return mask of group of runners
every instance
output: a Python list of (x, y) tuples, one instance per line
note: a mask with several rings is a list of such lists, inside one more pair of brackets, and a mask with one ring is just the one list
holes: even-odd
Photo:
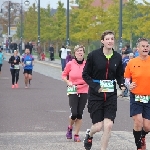
[[(85, 48), (81, 45), (77, 45), (74, 49), (74, 59), (68, 62), (62, 73), (62, 79), (66, 82), (67, 86), (67, 94), (69, 98), (69, 104), (71, 112), (67, 129), (66, 135), (67, 139), (72, 139), (73, 125), (75, 129), (74, 132), (74, 141), (79, 142), (81, 141), (79, 133), (82, 123), (83, 112), (87, 102), (88, 102), (88, 111), (90, 115), (93, 125), (87, 131), (84, 140), (84, 146), (86, 150), (90, 150), (92, 146), (93, 137), (95, 133), (100, 132), (103, 126), (104, 131), (101, 140), (101, 150), (107, 150), (109, 140), (111, 133), (112, 128), (116, 117), (117, 107), (117, 93), (116, 84), (118, 84), (120, 89), (124, 91), (127, 86), (130, 90), (130, 115), (133, 119), (133, 135), (135, 140), (135, 144), (138, 150), (146, 150), (146, 142), (145, 137), (150, 131), (150, 90), (149, 86), (150, 76), (150, 56), (147, 54), (150, 52), (149, 41), (145, 38), (140, 38), (137, 42), (137, 47), (139, 56), (130, 60), (127, 65), (124, 72), (121, 55), (113, 49), (115, 41), (115, 36), (114, 32), (110, 31), (104, 31), (101, 37), (101, 41), (102, 45), (100, 49), (95, 50), (89, 53), (86, 60), (84, 60)], [(20, 64), (23, 66), (24, 80), (26, 89), (30, 83), (32, 79), (32, 72), (34, 63), (34, 59), (32, 55), (31, 56), (30, 51), (27, 47), (24, 54), (21, 59), (16, 49), (12, 55), (9, 60), (10, 66), (10, 70), (12, 77), (12, 88), (19, 88), (18, 82), (19, 78)]]
[(128, 86), (130, 90), (130, 115), (133, 119), (134, 123), (133, 128), (133, 133), (137, 150), (146, 150), (146, 144), (145, 137), (150, 131), (150, 89), (149, 87), (150, 75), (150, 57), (148, 54), (150, 50), (149, 46), (149, 42), (146, 38), (141, 38), (137, 41), (137, 45), (139, 56), (129, 61), (125, 69), (125, 74), (124, 72), (122, 62), (122, 56), (113, 49), (115, 41), (115, 36), (114, 32), (110, 31), (106, 31), (102, 34), (101, 39), (102, 47), (89, 53), (85, 62), (84, 57), (85, 50), (83, 46), (76, 46), (74, 50), (74, 59), (67, 63), (62, 74), (62, 78), (67, 84), (67, 92), (69, 99), (69, 103), (71, 114), (69, 118), (69, 122), (66, 135), (67, 139), (72, 139), (73, 125), (75, 125), (74, 142), (80, 142), (81, 140), (79, 136), (79, 133), (82, 122), (83, 111), (88, 99), (88, 110), (93, 124), (90, 129), (87, 130), (84, 141), (84, 147), (86, 150), (90, 150), (92, 146), (93, 137), (95, 133), (100, 132), (102, 128), (104, 129), (101, 141), (101, 150), (107, 150), (109, 140), (116, 115), (117, 107), (117, 96), (116, 81), (122, 91)]
[(14, 50), (14, 54), (10, 57), (8, 62), (10, 63), (10, 70), (12, 78), (12, 86), (13, 90), (15, 88), (19, 88), (18, 82), (19, 78), (20, 66), (21, 64), (23, 68), (24, 80), (25, 84), (25, 88), (28, 88), (31, 83), (32, 77), (32, 72), (34, 64), (34, 59), (32, 55), (30, 54), (30, 50), (27, 48), (26, 47), (25, 54), (24, 53), (21, 60), (20, 56), (18, 55), (18, 51), (16, 50)]

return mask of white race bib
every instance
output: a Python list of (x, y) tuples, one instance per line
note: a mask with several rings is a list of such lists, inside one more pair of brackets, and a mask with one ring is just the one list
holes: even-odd
[(20, 69), (19, 65), (14, 65), (14, 69)]
[(135, 95), (135, 101), (138, 101), (144, 103), (148, 103), (150, 100), (150, 96), (146, 95)]
[(112, 80), (100, 80), (100, 85), (103, 89), (102, 92), (114, 92), (114, 81)]
[(32, 61), (26, 61), (26, 65), (31, 65), (32, 63)]
[(68, 86), (67, 89), (67, 95), (72, 94), (77, 94), (77, 88), (74, 84), (73, 86)]

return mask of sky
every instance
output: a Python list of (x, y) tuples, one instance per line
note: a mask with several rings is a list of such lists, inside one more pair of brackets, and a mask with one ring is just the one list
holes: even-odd
[[(57, 4), (59, 0), (40, 0), (40, 4), (42, 8), (43, 7), (46, 8), (49, 3), (51, 7), (52, 8), (57, 8)], [(21, 1), (25, 2), (24, 1), (26, 0), (11, 0), (13, 2), (21, 3)], [(66, 9), (67, 5), (67, 0), (61, 0), (61, 2), (63, 2)], [(30, 4), (35, 3), (37, 3), (35, 2), (39, 0), (37, 0), (29, 0)], [(6, 0), (0, 0), (0, 6), (1, 6), (3, 2), (8, 1)], [(142, 0), (137, 0), (138, 2), (142, 2)], [(150, 0), (146, 0), (149, 2), (150, 2)]]

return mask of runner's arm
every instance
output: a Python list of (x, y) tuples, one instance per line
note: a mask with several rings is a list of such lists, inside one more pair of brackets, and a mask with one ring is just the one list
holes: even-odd
[(116, 71), (116, 76), (117, 84), (118, 84), (120, 89), (125, 88), (124, 81), (123, 72), (124, 74), (123, 68), (121, 55), (120, 57), (119, 64)]
[(62, 78), (67, 84), (68, 85), (70, 81), (69, 81), (67, 77), (68, 77), (69, 73), (71, 70), (71, 62), (69, 62), (65, 65), (67, 66), (65, 67), (63, 72), (62, 73)]
[(90, 88), (94, 89), (95, 92), (98, 92), (100, 88), (101, 88), (99, 83), (97, 83), (93, 82), (93, 79), (91, 78), (93, 70), (93, 65), (92, 60), (93, 62), (92, 57), (92, 53), (90, 53), (89, 55), (88, 53), (87, 60), (85, 66), (83, 70), (82, 76), (84, 81), (88, 84)]
[(26, 65), (24, 63), (24, 58), (23, 56), (21, 62), (22, 66)]

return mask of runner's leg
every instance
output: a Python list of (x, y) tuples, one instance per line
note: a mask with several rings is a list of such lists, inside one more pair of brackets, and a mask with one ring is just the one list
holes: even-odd
[(1, 73), (2, 63), (1, 65), (0, 63), (0, 75)]
[(10, 69), (12, 78), (12, 88), (14, 88), (15, 80), (15, 69)]
[(101, 145), (101, 150), (106, 150), (108, 145), (109, 139), (110, 137), (113, 124), (113, 121), (109, 120), (111, 119), (106, 119), (105, 117), (104, 122), (104, 131), (102, 136)]
[(25, 85), (25, 88), (27, 88), (28, 84), (28, 73), (24, 73), (25, 80), (24, 78)]
[(132, 117), (134, 122), (134, 126), (133, 133), (135, 139), (135, 143), (137, 147), (137, 149), (141, 149), (141, 142), (142, 134), (143, 120), (142, 114), (138, 114)]
[(18, 84), (19, 76), (19, 71), (21, 70), (17, 69), (16, 70), (16, 75), (15, 73), (16, 78), (16, 82), (15, 87), (18, 88)]
[(69, 104), (71, 112), (71, 116), (69, 118), (69, 125), (67, 130), (67, 134), (66, 135), (67, 139), (72, 139), (72, 133), (73, 125), (75, 122), (77, 118), (77, 109), (79, 98), (78, 100), (78, 95), (76, 94), (70, 94), (69, 97)]
[(82, 119), (83, 111), (87, 102), (87, 94), (85, 93), (81, 94), (80, 93), (79, 98), (77, 110), (77, 119), (75, 123), (75, 135), (78, 135), (79, 133), (80, 128), (82, 124)]

